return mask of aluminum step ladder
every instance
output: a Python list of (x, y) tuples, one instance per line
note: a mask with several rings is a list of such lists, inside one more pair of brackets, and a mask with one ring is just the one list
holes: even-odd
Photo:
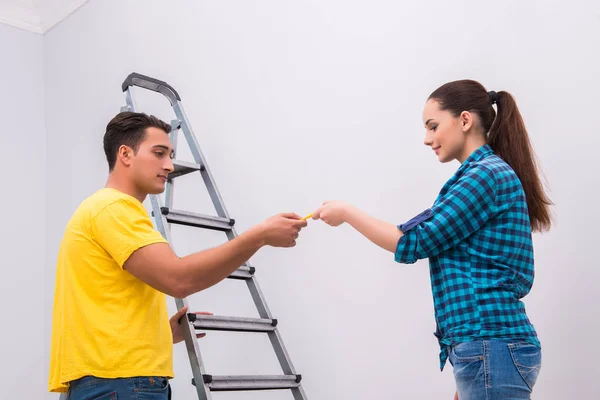
[[(196, 387), (199, 400), (210, 400), (212, 391), (236, 391), (290, 389), (295, 400), (307, 400), (301, 381), (301, 375), (296, 372), (277, 327), (277, 319), (273, 318), (262, 293), (255, 275), (255, 268), (248, 261), (227, 278), (245, 281), (255, 304), (260, 318), (246, 318), (188, 314), (186, 328), (184, 332), (186, 346), (193, 374), (192, 384)], [(158, 195), (151, 195), (152, 212), (158, 229), (166, 240), (171, 244), (170, 224), (178, 224), (224, 232), (229, 240), (236, 238), (235, 221), (228, 213), (183, 107), (180, 96), (175, 89), (165, 82), (133, 72), (123, 81), (122, 88), (125, 95), (126, 104), (120, 111), (135, 111), (132, 90), (134, 86), (163, 94), (168, 99), (176, 117), (171, 123), (170, 139), (175, 150), (177, 146), (178, 132), (182, 130), (195, 162), (193, 163), (174, 160), (174, 172), (169, 175), (165, 193), (165, 204), (163, 205)], [(262, 332), (268, 335), (282, 370), (282, 375), (273, 375), (217, 376), (206, 373), (196, 336), (196, 330), (205, 330), (247, 332)], [(172, 209), (174, 191), (173, 180), (180, 176), (199, 171), (218, 215), (213, 216)], [(175, 299), (178, 311), (187, 305), (187, 299)]]

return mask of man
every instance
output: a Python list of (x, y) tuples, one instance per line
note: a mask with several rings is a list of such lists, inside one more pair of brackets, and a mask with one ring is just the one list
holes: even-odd
[(69, 400), (98, 400), (124, 398), (145, 392), (153, 399), (167, 399), (170, 394), (169, 378), (173, 378), (172, 345), (182, 340), (182, 333), (177, 321), (187, 310), (182, 310), (169, 320), (165, 295), (182, 298), (207, 288), (225, 279), (263, 246), (292, 247), (306, 221), (291, 213), (276, 215), (220, 246), (179, 258), (156, 229), (142, 203), (148, 194), (158, 194), (164, 191), (168, 174), (174, 170), (172, 159), (173, 150), (169, 138), (170, 126), (157, 118), (140, 113), (122, 112), (108, 123), (104, 139), (104, 149), (109, 167), (109, 177), (105, 186), (84, 200), (73, 215), (66, 228), (58, 256), (52, 328), (49, 392), (69, 392)]

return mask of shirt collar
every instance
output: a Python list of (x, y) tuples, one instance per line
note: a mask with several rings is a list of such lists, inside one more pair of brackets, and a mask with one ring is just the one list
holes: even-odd
[(465, 161), (462, 165), (466, 165), (472, 162), (475, 162), (480, 161), (486, 157), (488, 155), (493, 153), (493, 151), (490, 145), (486, 144), (473, 151), (471, 154)]

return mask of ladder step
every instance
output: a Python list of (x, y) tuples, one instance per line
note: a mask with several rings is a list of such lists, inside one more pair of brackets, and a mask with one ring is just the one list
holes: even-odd
[(174, 171), (168, 175), (168, 179), (171, 179), (194, 172), (204, 170), (204, 166), (197, 164), (185, 161), (177, 160), (173, 160)]
[[(179, 210), (173, 210), (163, 206), (161, 209), (162, 214), (166, 215), (167, 222), (182, 225), (197, 227), (226, 232), (231, 230), (236, 220), (225, 218), (200, 214)], [(153, 211), (151, 215), (155, 215)]]
[[(203, 375), (204, 381), (212, 391), (236, 391), (259, 390), (292, 389), (300, 386), (301, 375), (273, 375), (225, 376)], [(192, 379), (192, 384), (195, 384), (194, 379)]]
[(277, 325), (277, 319), (263, 319), (257, 318), (231, 317), (191, 314), (188, 314), (188, 318), (193, 324), (195, 329), (219, 331), (253, 332), (270, 332), (275, 330)]
[(252, 278), (255, 272), (255, 268), (254, 267), (242, 266), (232, 273), (230, 274), (228, 278), (233, 279), (243, 280), (250, 279)]

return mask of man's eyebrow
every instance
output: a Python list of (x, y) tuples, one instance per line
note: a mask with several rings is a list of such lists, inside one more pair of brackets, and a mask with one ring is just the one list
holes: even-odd
[(170, 149), (168, 146), (158, 144), (160, 145), (155, 145), (151, 148), (156, 149), (156, 148), (165, 149), (163, 150), (168, 151), (170, 150), (172, 156), (173, 153), (174, 155), (174, 149)]

